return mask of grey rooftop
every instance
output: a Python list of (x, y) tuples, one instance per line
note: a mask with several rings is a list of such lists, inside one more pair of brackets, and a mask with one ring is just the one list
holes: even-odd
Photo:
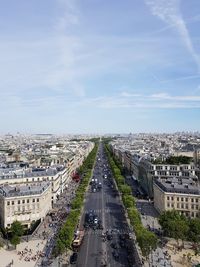
[(4, 185), (0, 187), (0, 195), (4, 197), (11, 197), (24, 196), (42, 194), (50, 185), (50, 183), (48, 182), (41, 182), (43, 183), (38, 183), (35, 185), (21, 185), (23, 186), (15, 185), (17, 186)]
[(1, 172), (0, 176), (0, 179), (12, 179), (23, 178), (36, 177), (49, 176), (53, 176), (57, 174), (59, 172), (64, 170), (66, 168), (62, 166), (54, 168), (52, 168), (40, 169), (42, 168), (37, 168), (30, 170), (31, 169), (26, 170), (23, 172), (18, 173), (13, 171), (13, 172), (6, 173), (6, 169), (3, 175)]
[(163, 179), (156, 178), (154, 181), (155, 184), (159, 187), (165, 192), (173, 193), (188, 194), (200, 195), (200, 188), (198, 184), (192, 179), (190, 178), (188, 179), (184, 177), (178, 177), (180, 178), (175, 177), (171, 178), (167, 177), (169, 178)]

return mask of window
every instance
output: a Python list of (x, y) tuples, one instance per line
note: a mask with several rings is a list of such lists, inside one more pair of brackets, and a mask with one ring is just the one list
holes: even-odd
[(188, 202), (188, 198), (185, 198), (185, 201)]
[(22, 200), (23, 205), (25, 202), (25, 200)]
[(27, 203), (29, 203), (29, 199), (27, 199)]
[(181, 206), (182, 210), (184, 208), (184, 204), (182, 202)]
[(18, 200), (18, 204), (20, 204), (20, 200)]
[(179, 197), (177, 197), (177, 201), (179, 201)]
[(179, 202), (178, 204), (177, 202), (177, 208), (181, 207), (180, 206)]
[(192, 209), (194, 209), (194, 205), (192, 203), (191, 208)]
[(194, 202), (194, 200), (195, 199), (191, 198), (191, 202)]
[(12, 201), (12, 205), (14, 205), (14, 201)]
[(35, 199), (32, 199), (32, 202), (35, 202)]
[(171, 198), (172, 202), (174, 199), (172, 196)]
[(188, 204), (187, 205), (186, 203), (185, 208), (188, 209)]
[(28, 183), (28, 178), (26, 180)]
[(198, 203), (198, 199), (196, 197), (196, 203)]
[(167, 198), (168, 201), (170, 199), (168, 195)]
[(185, 198), (181, 197), (181, 201), (184, 201), (184, 199)]
[(39, 177), (37, 179), (39, 182)]
[(37, 198), (37, 202), (39, 202), (39, 198)]
[(7, 201), (7, 205), (10, 205), (10, 201)]
[(167, 207), (170, 207), (170, 203), (167, 203)]
[(196, 209), (198, 210), (198, 205), (196, 205)]
[(171, 203), (171, 207), (174, 208), (174, 203)]

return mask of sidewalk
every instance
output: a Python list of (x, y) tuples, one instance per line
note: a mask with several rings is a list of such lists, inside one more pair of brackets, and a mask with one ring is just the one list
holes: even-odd
[(30, 267), (34, 267), (38, 259), (43, 257), (43, 253), (42, 252), (45, 246), (46, 242), (45, 240), (39, 239), (37, 240), (31, 240), (27, 242), (24, 242), (18, 245), (17, 246), (16, 250), (11, 251), (5, 250), (3, 247), (0, 251), (1, 267), (7, 267), (13, 260), (13, 267), (25, 267), (29, 266)]
[(53, 222), (51, 217), (47, 215), (35, 231), (32, 236), (28, 236), (28, 242), (22, 242), (18, 245), (16, 250), (9, 251), (3, 248), (0, 251), (0, 257), (1, 261), (0, 266), (3, 267), (8, 267), (13, 260), (13, 264), (9, 266), (18, 267), (31, 267), (38, 266), (43, 259), (50, 254), (54, 244), (54, 242), (49, 242), (50, 239), (54, 241), (55, 235), (61, 223), (64, 218), (62, 218), (63, 213), (68, 213), (65, 209), (71, 201), (73, 197), (73, 193), (79, 185), (72, 181), (68, 188), (63, 192), (56, 204), (57, 206), (57, 210), (55, 219)]

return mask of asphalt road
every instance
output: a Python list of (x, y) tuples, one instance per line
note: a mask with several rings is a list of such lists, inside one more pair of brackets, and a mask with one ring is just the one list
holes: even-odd
[[(134, 246), (132, 246), (132, 241), (126, 241), (126, 245), (129, 242), (128, 249), (124, 247), (119, 246), (119, 235), (122, 233), (130, 233), (129, 228), (126, 221), (124, 211), (118, 196), (116, 197), (114, 193), (115, 187), (114, 183), (112, 181), (112, 177), (107, 179), (103, 178), (103, 174), (108, 173), (108, 169), (105, 173), (104, 163), (105, 165), (108, 163), (103, 150), (103, 146), (104, 145), (100, 144), (97, 158), (93, 173), (93, 177), (97, 179), (102, 183), (102, 191), (93, 193), (90, 188), (86, 196), (83, 214), (81, 219), (80, 228), (83, 228), (85, 213), (90, 210), (94, 210), (94, 212), (102, 222), (103, 230), (94, 230), (90, 228), (86, 231), (85, 235), (84, 240), (79, 250), (78, 255), (78, 259), (75, 267), (98, 267), (103, 266), (116, 267), (141, 266), (136, 263), (133, 264), (129, 264), (127, 259), (131, 257), (136, 262), (137, 254), (134, 250)], [(110, 241), (106, 240), (105, 242), (102, 236), (106, 231), (112, 232), (113, 239)], [(113, 251), (117, 251), (119, 257), (116, 259), (113, 255)], [(116, 249), (112, 248), (113, 243), (118, 244)]]

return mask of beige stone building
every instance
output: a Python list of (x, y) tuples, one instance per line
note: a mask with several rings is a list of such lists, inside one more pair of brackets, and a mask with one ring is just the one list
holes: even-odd
[(11, 172), (0, 175), (0, 185), (7, 184), (15, 186), (26, 185), (30, 185), (34, 183), (49, 182), (51, 183), (52, 201), (52, 202), (56, 202), (57, 196), (58, 196), (62, 193), (64, 189), (71, 180), (71, 177), (69, 176), (68, 169), (64, 167), (60, 166), (61, 167), (57, 166), (56, 167), (42, 168), (33, 168), (27, 169), (23, 171), (22, 170), (13, 172)]
[(8, 229), (15, 220), (20, 221), (26, 228), (30, 227), (31, 223), (33, 223), (40, 219), (43, 219), (51, 208), (51, 197), (52, 195), (50, 183), (46, 182), (41, 183), (36, 185), (27, 185), (16, 186), (6, 185), (0, 186), (0, 222), (1, 226), (5, 228), (8, 227)]
[(184, 178), (169, 178), (164, 179), (155, 179), (153, 184), (154, 194), (154, 205), (157, 210), (161, 213), (163, 211), (170, 210), (174, 209), (185, 215), (185, 216), (194, 218), (200, 216), (200, 189), (198, 185), (198, 181), (190, 179)]

